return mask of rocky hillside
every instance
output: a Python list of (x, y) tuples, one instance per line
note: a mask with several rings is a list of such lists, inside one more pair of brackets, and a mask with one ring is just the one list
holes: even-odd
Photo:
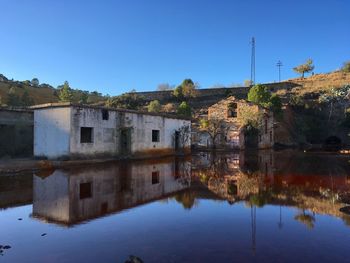
[[(281, 83), (288, 83), (291, 88), (289, 89), (282, 88), (278, 88), (277, 94), (284, 95), (289, 92), (294, 94), (303, 96), (303, 95), (319, 93), (324, 93), (328, 91), (333, 88), (338, 88), (350, 84), (350, 73), (339, 71), (329, 73), (321, 74), (316, 74), (312, 76), (305, 78), (298, 78), (290, 79)], [(277, 86), (280, 83), (276, 83)]]

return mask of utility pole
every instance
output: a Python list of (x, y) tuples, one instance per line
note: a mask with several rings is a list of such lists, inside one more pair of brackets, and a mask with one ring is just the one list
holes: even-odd
[(250, 82), (251, 80), (251, 85), (252, 87), (255, 83), (255, 39), (253, 36), (251, 42), (252, 47), (251, 54), (251, 77)]
[(281, 68), (283, 65), (281, 61), (279, 59), (276, 65), (278, 67), (279, 77), (279, 82), (281, 82)]

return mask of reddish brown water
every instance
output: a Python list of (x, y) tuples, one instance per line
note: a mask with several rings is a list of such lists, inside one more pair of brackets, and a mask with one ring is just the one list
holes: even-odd
[(195, 155), (187, 159), (164, 159), (145, 162), (113, 163), (106, 165), (53, 171), (46, 173), (0, 176), (0, 240), (1, 262), (125, 262), (131, 254), (147, 262), (349, 262), (350, 226), (350, 216), (340, 211), (350, 200), (350, 165), (348, 157), (336, 155), (283, 152), (278, 153), (261, 152), (257, 153), (215, 155), (206, 153)]

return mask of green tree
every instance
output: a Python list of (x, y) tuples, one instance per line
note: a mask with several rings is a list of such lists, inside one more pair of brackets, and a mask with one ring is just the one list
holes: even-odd
[(176, 97), (180, 100), (192, 98), (196, 96), (197, 94), (197, 87), (194, 82), (190, 79), (185, 79), (181, 84), (174, 89), (173, 94)]
[(149, 113), (150, 112), (156, 112), (156, 113), (161, 111), (162, 108), (161, 105), (158, 100), (154, 100), (152, 101), (151, 101), (147, 107)]
[[(277, 94), (272, 94), (268, 91), (266, 87), (262, 85), (255, 85), (249, 90), (248, 97), (248, 101), (252, 102), (258, 105), (269, 109), (274, 113), (277, 118), (281, 118), (282, 114), (282, 102), (280, 98)], [(256, 122), (253, 122), (249, 124), (255, 128), (256, 128), (256, 126), (251, 124)], [(250, 115), (248, 114), (250, 113), (246, 114), (244, 115)]]
[(190, 79), (186, 79), (182, 82), (181, 87), (182, 85), (182, 92), (185, 98), (190, 98), (195, 97), (197, 92), (195, 83)]
[(31, 84), (36, 87), (40, 86), (39, 85), (39, 81), (38, 78), (34, 78), (31, 80)]
[(270, 99), (271, 95), (270, 93), (264, 85), (259, 85), (259, 84), (254, 86), (249, 90), (248, 95), (248, 101), (249, 101), (262, 106), (266, 106)]
[(63, 87), (60, 89), (59, 94), (59, 101), (64, 102), (72, 102), (73, 96), (71, 88), (70, 89), (68, 81), (65, 81)]
[(180, 85), (176, 87), (173, 92), (173, 95), (180, 100), (184, 99), (183, 90), (181, 85)]
[(304, 74), (307, 73), (309, 73), (313, 71), (314, 69), (313, 61), (312, 59), (308, 59), (305, 63), (300, 65), (293, 68), (294, 71), (302, 75), (302, 78), (304, 78)]
[(344, 62), (342, 69), (343, 72), (350, 72), (350, 61), (345, 61), (347, 62)]
[(268, 104), (269, 109), (271, 109), (277, 118), (281, 118), (282, 112), (282, 102), (280, 98), (277, 94), (273, 94), (270, 98)]
[(88, 103), (88, 99), (89, 97), (87, 92), (82, 92), (80, 96), (79, 103), (83, 104), (87, 104)]
[(177, 114), (182, 116), (191, 117), (192, 113), (191, 112), (191, 108), (184, 100), (179, 106), (177, 110)]

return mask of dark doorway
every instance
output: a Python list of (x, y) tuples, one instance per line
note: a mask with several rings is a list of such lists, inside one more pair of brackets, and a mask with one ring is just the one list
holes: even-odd
[(125, 128), (121, 130), (120, 143), (120, 154), (125, 155), (127, 155), (131, 153), (131, 129), (129, 128)]
[(178, 151), (180, 147), (180, 133), (179, 131), (175, 131), (175, 137), (174, 135), (175, 139), (175, 151)]

